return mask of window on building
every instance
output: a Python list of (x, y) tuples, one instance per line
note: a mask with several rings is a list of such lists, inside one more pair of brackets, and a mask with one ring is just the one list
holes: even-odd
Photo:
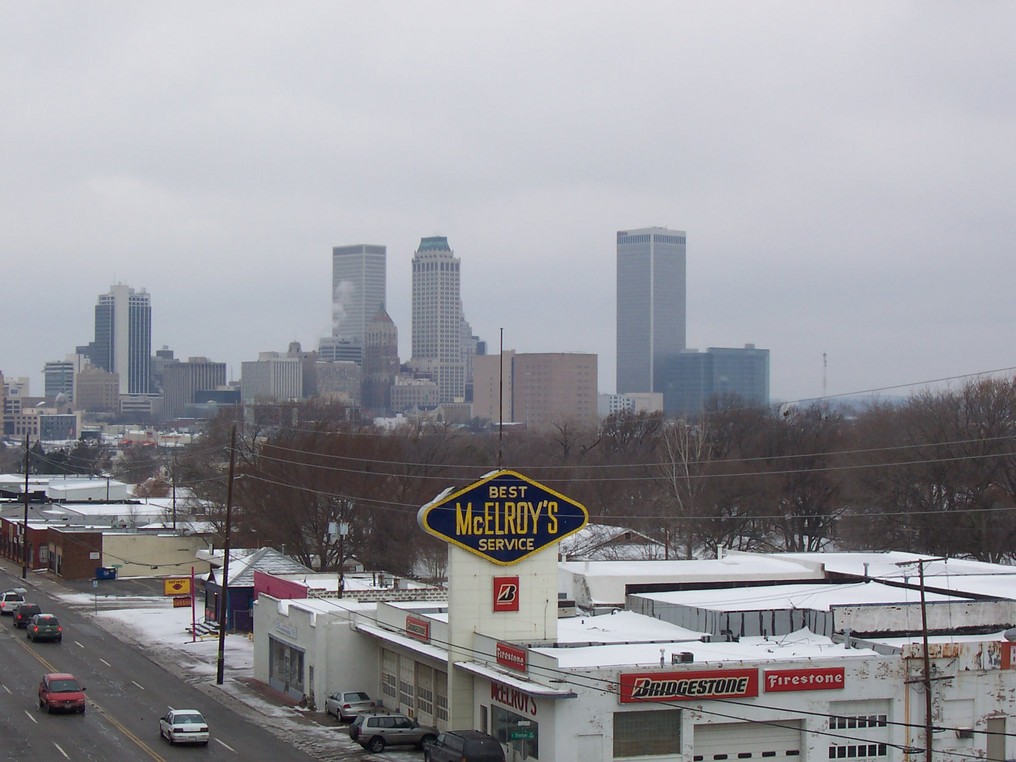
[(615, 759), (640, 756), (670, 754), (679, 755), (681, 751), (680, 725), (681, 713), (677, 708), (672, 710), (657, 710), (616, 712), (613, 716), (613, 755)]

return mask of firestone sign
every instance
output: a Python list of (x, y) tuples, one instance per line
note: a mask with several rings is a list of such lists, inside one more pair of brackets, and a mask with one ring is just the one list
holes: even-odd
[(513, 471), (500, 470), (459, 491), (439, 498), (421, 508), (418, 514), (418, 522), (425, 531), (499, 565), (512, 565), (579, 531), (588, 522), (588, 513), (584, 506), (552, 490)]

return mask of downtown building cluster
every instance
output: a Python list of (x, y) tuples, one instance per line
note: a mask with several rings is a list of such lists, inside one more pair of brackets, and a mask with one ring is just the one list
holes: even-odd
[(564, 422), (592, 425), (608, 414), (624, 411), (663, 412), (670, 416), (695, 417), (716, 399), (731, 398), (750, 405), (769, 403), (769, 352), (749, 344), (742, 348), (709, 347), (704, 353), (686, 348), (686, 233), (661, 227), (619, 231), (616, 240), (617, 377), (615, 394), (598, 394), (598, 356), (570, 351), (525, 353), (512, 348), (490, 355), (485, 341), (474, 333), (463, 309), (461, 263), (444, 236), (423, 237), (412, 258), (411, 353), (405, 361), (399, 357), (399, 330), (387, 311), (387, 246), (378, 244), (343, 245), (332, 248), (331, 334), (320, 338), (316, 349), (306, 350), (295, 340), (286, 350), (261, 352), (257, 358), (241, 363), (240, 379), (228, 380), (226, 364), (203, 357), (178, 358), (168, 346), (152, 352), (152, 306), (149, 292), (118, 283), (96, 299), (93, 339), (62, 359), (44, 365), (45, 396), (32, 398), (25, 377), (2, 380), (4, 435), (50, 439), (76, 438), (86, 421), (150, 424), (209, 417), (223, 405), (275, 404), (308, 399), (340, 404), (379, 421), (426, 415), (450, 424), (489, 423), (537, 429)]

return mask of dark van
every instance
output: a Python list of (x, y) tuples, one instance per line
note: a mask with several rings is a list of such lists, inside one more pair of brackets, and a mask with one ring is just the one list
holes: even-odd
[(505, 754), (503, 748), (496, 738), (480, 731), (472, 730), (456, 730), (440, 733), (435, 741), (425, 746), (424, 755), (425, 762), (505, 762)]

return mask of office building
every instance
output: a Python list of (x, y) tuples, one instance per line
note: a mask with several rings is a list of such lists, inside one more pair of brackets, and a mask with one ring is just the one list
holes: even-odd
[(145, 289), (137, 291), (123, 284), (117, 284), (111, 287), (110, 292), (99, 296), (95, 311), (95, 326), (94, 341), (88, 346), (87, 353), (93, 365), (119, 376), (119, 394), (148, 394), (152, 392), (151, 375), (151, 313), (150, 296)]
[(581, 353), (520, 353), (505, 351), (502, 356), (479, 356), (475, 357), (473, 415), (488, 421), (523, 424), (528, 428), (543, 429), (562, 424), (596, 425), (598, 421), (597, 408), (597, 355)]
[(78, 369), (73, 359), (69, 359), (62, 361), (54, 361), (46, 362), (43, 369), (45, 398), (49, 401), (53, 401), (60, 397), (67, 402), (72, 402), (74, 398), (74, 376)]
[(769, 350), (756, 348), (754, 344), (746, 344), (744, 348), (724, 348), (710, 347), (704, 353), (693, 350), (682, 352), (670, 359), (664, 369), (663, 397), (665, 414), (694, 418), (709, 409), (719, 409), (733, 405), (759, 406), (769, 404)]
[(75, 409), (91, 412), (114, 413), (119, 412), (119, 378), (117, 374), (109, 372), (93, 365), (88, 365), (76, 374), (75, 383)]
[(184, 417), (186, 406), (196, 402), (195, 394), (201, 391), (214, 390), (226, 384), (226, 364), (221, 362), (213, 362), (205, 357), (191, 357), (185, 362), (170, 363), (163, 366), (163, 413), (169, 419)]
[(454, 256), (446, 237), (426, 237), (421, 239), (421, 243), (412, 260), (412, 358), (410, 363), (416, 372), (429, 375), (438, 387), (440, 402), (461, 401), (465, 396), (466, 374), (466, 359), (464, 349), (464, 323), (460, 293), (460, 260)]
[(257, 361), (246, 361), (241, 363), (241, 402), (246, 403), (285, 401), (301, 399), (303, 395), (303, 358), (277, 352), (261, 352)]
[(665, 363), (686, 347), (686, 232), (654, 227), (616, 232), (617, 255), (616, 290), (617, 393), (662, 391), (662, 371)]
[(391, 408), (391, 388), (394, 384), (399, 372), (398, 339), (398, 329), (382, 305), (367, 327), (364, 343), (361, 404), (364, 409), (374, 414), (386, 414)]
[(386, 299), (386, 247), (379, 245), (358, 244), (332, 248), (332, 337), (344, 339), (362, 348), (367, 325)]

